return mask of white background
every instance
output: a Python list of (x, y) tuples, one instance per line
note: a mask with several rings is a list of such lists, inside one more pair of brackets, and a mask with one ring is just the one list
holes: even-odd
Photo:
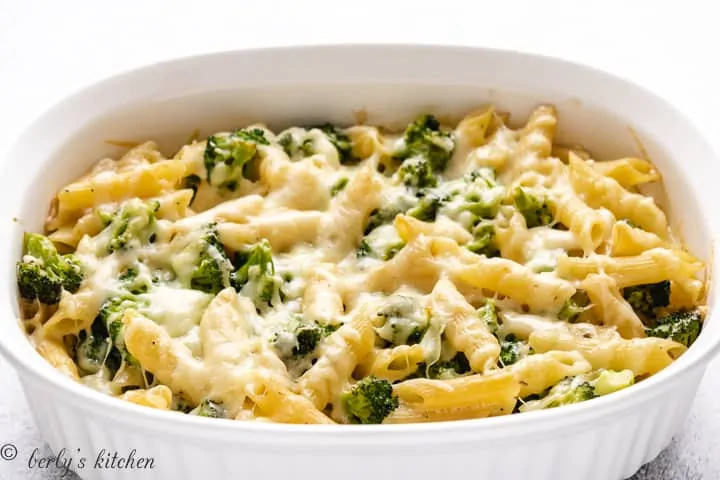
[[(720, 26), (713, 1), (510, 1), (396, 0), (351, 2), (291, 1), (268, 0), (261, 2), (237, 1), (217, 2), (145, 1), (102, 2), (0, 0), (0, 159), (21, 163), (23, 159), (3, 159), (6, 149), (30, 121), (67, 94), (97, 80), (120, 71), (175, 56), (258, 46), (319, 43), (367, 42), (409, 42), (478, 45), (524, 50), (575, 60), (622, 75), (662, 95), (686, 112), (702, 129), (718, 151), (720, 146), (720, 54)], [(643, 478), (720, 478), (720, 460), (713, 452), (720, 452), (720, 408), (711, 393), (720, 388), (720, 373), (707, 376), (690, 420), (669, 451), (644, 472)], [(14, 377), (0, 358), (0, 441), (26, 442), (30, 448), (41, 445), (34, 434)], [(39, 476), (41, 472), (27, 472), (16, 466), (15, 474)], [(0, 465), (0, 480), (6, 470), (9, 465)]]

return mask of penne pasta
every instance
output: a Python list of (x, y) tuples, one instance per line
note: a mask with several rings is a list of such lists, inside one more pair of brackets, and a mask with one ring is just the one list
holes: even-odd
[(81, 176), (56, 192), (41, 233), (26, 233), (16, 268), (21, 322), (39, 355), (63, 374), (89, 388), (137, 405), (203, 417), (294, 424), (387, 424), (452, 421), (522, 413), (606, 395), (661, 371), (686, 351), (702, 331), (706, 313), (707, 272), (704, 261), (687, 250), (644, 184), (662, 188), (661, 175), (649, 159), (627, 156), (597, 163), (582, 145), (555, 143), (560, 118), (555, 106), (539, 104), (519, 128), (508, 126), (509, 114), (487, 104), (461, 118), (420, 113), (408, 124), (369, 125), (367, 111), (356, 112), (357, 126), (322, 124), (289, 127), (276, 133), (259, 123), (196, 138), (197, 132), (168, 160), (153, 141), (110, 139), (123, 156), (102, 159)]

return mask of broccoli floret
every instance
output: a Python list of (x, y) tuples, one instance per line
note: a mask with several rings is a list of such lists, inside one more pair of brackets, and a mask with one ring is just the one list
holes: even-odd
[(348, 177), (343, 177), (341, 178), (335, 182), (331, 188), (330, 193), (332, 197), (336, 196), (339, 193), (346, 187), (349, 181)]
[(95, 321), (100, 321), (105, 327), (113, 346), (118, 352), (121, 358), (131, 365), (135, 365), (137, 362), (127, 350), (124, 341), (124, 326), (122, 319), (127, 309), (138, 309), (143, 305), (131, 295), (121, 295), (107, 299), (102, 305)]
[(368, 235), (370, 233), (376, 228), (384, 224), (391, 222), (401, 212), (396, 209), (387, 207), (383, 208), (379, 208), (373, 209), (370, 213), (367, 224), (364, 231), (364, 235)]
[(243, 176), (244, 167), (254, 158), (257, 152), (257, 145), (269, 145), (269, 141), (265, 137), (264, 131), (259, 128), (237, 130), (226, 136), (217, 135), (208, 137), (204, 157), (204, 164), (206, 171), (206, 179), (209, 184), (221, 189), (232, 191), (236, 189), (239, 181)]
[(465, 175), (465, 180), (470, 183), (479, 183), (483, 185), (488, 188), (493, 188), (498, 185), (495, 170), (489, 167), (481, 167)]
[(385, 305), (377, 312), (377, 316), (382, 319), (382, 324), (376, 331), (379, 337), (388, 342), (394, 345), (410, 345), (415, 343), (419, 343), (428, 327), (429, 321), (428, 317), (425, 311), (415, 302), (413, 298), (401, 295), (394, 295), (389, 297)]
[(495, 229), (492, 223), (481, 223), (474, 227), (472, 232), (474, 240), (466, 245), (466, 246), (470, 251), (479, 255), (484, 255), (488, 257), (496, 257), (500, 255), (500, 252), (494, 241), (495, 237)]
[[(391, 260), (406, 244), (404, 241), (400, 240), (396, 242), (388, 243), (384, 241), (379, 241), (373, 242), (373, 240), (378, 240), (370, 236), (362, 239), (356, 251), (356, 258), (370, 257), (386, 261)], [(380, 240), (385, 240), (381, 238)]]
[(130, 366), (137, 363), (124, 346), (124, 326), (122, 322), (122, 317), (126, 309), (138, 307), (131, 297), (117, 296), (106, 300), (101, 307), (91, 326), (90, 331), (81, 331), (78, 337), (79, 341), (76, 351), (77, 362), (81, 369), (88, 373), (95, 373), (104, 366), (108, 369), (112, 377), (119, 369), (124, 359)]
[(552, 408), (563, 405), (585, 401), (597, 397), (595, 389), (589, 382), (584, 382), (577, 384), (572, 379), (568, 379), (553, 387), (545, 398), (550, 401), (545, 404), (545, 408)]
[(356, 251), (356, 256), (359, 258), (370, 256), (373, 256), (373, 250), (367, 239), (362, 239)]
[(479, 308), (477, 312), (480, 319), (484, 322), (488, 329), (493, 335), (498, 336), (499, 326), (497, 311), (498, 311), (496, 304), (494, 300), (488, 299), (483, 306)]
[(669, 314), (657, 320), (656, 326), (646, 329), (647, 335), (653, 337), (668, 338), (689, 347), (697, 338), (701, 332), (703, 316), (698, 310), (680, 310)]
[(253, 300), (257, 308), (265, 308), (271, 305), (277, 296), (281, 295), (282, 279), (275, 275), (275, 271), (271, 247), (268, 240), (264, 239), (252, 246), (245, 252), (241, 252), (236, 261), (239, 265), (239, 269), (231, 275), (230, 282), (235, 289)]
[(205, 399), (194, 409), (189, 412), (190, 414), (204, 417), (215, 418), (225, 418), (226, 414), (225, 409), (221, 402), (217, 402), (207, 399)]
[[(462, 352), (458, 352), (452, 359), (444, 361), (440, 361), (430, 366), (427, 370), (427, 377), (433, 379), (450, 379), (465, 375), (471, 371), (468, 359)], [(418, 371), (424, 371), (423, 365), (421, 365)]]
[(394, 206), (388, 206), (378, 209), (374, 209), (370, 214), (367, 225), (363, 233), (367, 235), (373, 231), (376, 228), (380, 226), (393, 221), (396, 216), (403, 212)]
[[(288, 156), (292, 159), (299, 154), (303, 157), (309, 156), (314, 154), (314, 147), (312, 138), (306, 138), (307, 132), (303, 131), (299, 139), (290, 131), (287, 131), (279, 137), (278, 142)], [(303, 129), (294, 129), (298, 131)]]
[(323, 337), (321, 329), (313, 325), (312, 325), (299, 329), (296, 333), (297, 345), (293, 350), (293, 354), (298, 356), (305, 355), (315, 350), (317, 345)]
[(373, 230), (382, 225), (390, 223), (394, 220), (397, 215), (406, 212), (413, 205), (404, 201), (399, 201), (392, 204), (375, 209), (371, 212), (366, 226), (364, 231), (364, 235), (370, 234)]
[(634, 384), (634, 371), (627, 369), (622, 371), (608, 370), (602, 370), (598, 376), (593, 382), (596, 395), (600, 396), (609, 394), (630, 386)]
[(440, 208), (449, 198), (444, 195), (440, 195), (433, 193), (427, 193), (422, 191), (418, 193), (419, 200), (418, 203), (407, 211), (407, 215), (411, 216), (425, 222), (434, 222)]
[(408, 345), (414, 345), (420, 343), (427, 329), (425, 326), (417, 326), (413, 328), (413, 329), (407, 337), (405, 343)]
[(60, 300), (62, 289), (62, 282), (56, 275), (49, 270), (44, 268), (41, 264), (27, 261), (17, 262), (17, 283), (21, 297), (27, 300), (33, 300), (37, 298), (41, 303), (48, 304), (55, 304)]
[(338, 329), (342, 325), (338, 324), (321, 324), (317, 322), (306, 323), (300, 315), (292, 315), (286, 327), (276, 332), (271, 343), (277, 350), (280, 357), (287, 360), (290, 359), (296, 360), (306, 356), (314, 352), (322, 339), (328, 336)]
[(295, 330), (295, 334), (297, 339), (297, 346), (293, 348), (293, 356), (301, 356), (306, 355), (314, 351), (321, 340), (335, 331), (340, 326), (332, 325), (321, 325), (317, 323), (313, 323), (309, 325), (302, 325)]
[(139, 276), (139, 268), (136, 266), (131, 266), (121, 273), (118, 279), (129, 292), (134, 295), (138, 294), (145, 293), (150, 289), (151, 284)]
[(379, 424), (400, 405), (397, 397), (393, 395), (392, 385), (386, 380), (376, 378), (371, 376), (365, 378), (354, 385), (351, 390), (342, 394), (341, 401), (346, 414), (352, 423), (367, 424)]
[(187, 175), (183, 180), (183, 188), (189, 189), (193, 189), (193, 193), (190, 204), (193, 202), (197, 194), (198, 189), (201, 185), (202, 181), (201, 177), (195, 174)]
[(173, 243), (177, 242), (181, 245), (175, 249), (179, 252), (171, 258), (171, 264), (179, 282), (185, 287), (211, 294), (216, 294), (225, 288), (231, 286), (230, 277), (235, 268), (218, 236), (216, 223), (208, 223), (195, 232), (182, 236), (177, 236)]
[(527, 342), (516, 338), (513, 334), (503, 335), (501, 333), (498, 314), (498, 309), (494, 300), (488, 299), (483, 306), (478, 309), (478, 315), (487, 327), (490, 332), (498, 339), (501, 349), (498, 364), (502, 367), (514, 364), (519, 360), (534, 352)]
[(133, 266), (127, 268), (122, 272), (118, 278), (122, 283), (128, 282), (132, 282), (139, 276), (139, 271), (137, 267)]
[(112, 343), (107, 333), (98, 332), (94, 322), (91, 331), (94, 333), (88, 334), (83, 330), (79, 336), (79, 341), (76, 348), (77, 365), (84, 371), (90, 374), (94, 374), (100, 370), (108, 357), (108, 353), (112, 346)]
[(132, 366), (137, 366), (138, 362), (130, 353), (125, 346), (123, 316), (128, 309), (135, 309), (139, 310), (147, 306), (147, 302), (139, 299), (136, 295), (147, 291), (150, 286), (139, 274), (139, 267), (131, 266), (123, 271), (118, 278), (121, 292), (108, 298), (102, 303), (89, 331), (81, 331), (78, 337), (79, 342), (76, 351), (78, 364), (86, 373), (96, 373), (101, 367), (106, 366), (112, 377), (119, 369), (123, 362)]
[(343, 129), (329, 123), (314, 127), (322, 131), (337, 150), (341, 164), (350, 164), (356, 162), (357, 160), (352, 153), (352, 144), (350, 139)]
[(129, 250), (154, 241), (156, 234), (156, 213), (160, 206), (158, 201), (145, 202), (139, 199), (133, 199), (124, 203), (121, 208), (112, 215), (109, 225), (105, 228), (109, 236), (107, 247), (108, 254), (120, 250)]
[(190, 248), (199, 248), (197, 268), (193, 272), (190, 281), (190, 288), (201, 291), (207, 293), (216, 294), (228, 285), (230, 273), (233, 267), (218, 236), (215, 223), (211, 223), (205, 227), (205, 233), (199, 243)]
[(398, 242), (394, 243), (387, 246), (382, 253), (382, 260), (386, 261), (390, 260), (401, 250), (405, 247), (406, 244), (403, 240)]
[(476, 193), (469, 193), (464, 196), (465, 203), (461, 208), (461, 210), (470, 212), (474, 215), (475, 219), (473, 223), (477, 223), (482, 219), (490, 219), (495, 217), (498, 213), (500, 204), (499, 197), (486, 198)]
[(422, 115), (407, 127), (404, 134), (403, 147), (393, 155), (395, 159), (404, 160), (403, 167), (409, 158), (421, 159), (427, 162), (427, 167), (430, 172), (438, 172), (444, 170), (453, 152), (455, 145), (451, 134), (444, 132), (440, 129), (440, 124), (433, 115)]
[(578, 290), (573, 296), (566, 301), (558, 314), (558, 319), (569, 322), (575, 322), (581, 313), (585, 311), (590, 304), (590, 300), (587, 294), (584, 290)]
[(574, 403), (578, 403), (584, 401), (592, 399), (598, 396), (593, 385), (581, 377), (570, 377), (561, 381), (547, 391), (545, 395), (538, 399), (528, 400), (518, 409), (522, 412), (533, 410), (553, 408)]
[(433, 170), (429, 161), (423, 158), (417, 157), (413, 157), (404, 161), (396, 174), (399, 181), (406, 186), (419, 189), (431, 187), (435, 187), (438, 181), (437, 176)]
[(475, 225), (483, 219), (490, 219), (496, 216), (505, 193), (504, 188), (498, 186), (495, 176), (494, 170), (487, 168), (480, 168), (467, 175), (463, 178), (464, 187), (456, 195), (463, 195), (463, 201), (457, 212), (466, 211), (472, 213), (474, 218), (472, 224)]
[(623, 288), (623, 296), (632, 307), (635, 312), (642, 315), (647, 319), (653, 319), (656, 315), (654, 309), (669, 306), (671, 285), (668, 280), (656, 283), (640, 285)]
[(548, 202), (541, 199), (529, 193), (521, 187), (517, 187), (514, 192), (514, 202), (516, 207), (526, 220), (526, 224), (528, 228), (532, 228), (550, 224), (554, 220)]
[(189, 401), (184, 398), (183, 396), (174, 394), (172, 395), (171, 409), (174, 411), (178, 411), (184, 413), (190, 413), (193, 409), (193, 408)]
[(496, 182), (493, 170), (488, 168), (480, 168), (460, 179), (452, 180), (442, 187), (447, 194), (447, 199), (442, 208), (440, 213), (459, 223), (472, 234), (474, 229), (488, 220), (496, 217), (506, 194), (505, 188)]
[(284, 151), (288, 156), (288, 157), (292, 158), (294, 154), (297, 150), (297, 144), (291, 132), (286, 132), (278, 137), (278, 144), (282, 147)]
[(517, 339), (514, 335), (510, 334), (504, 337), (500, 342), (501, 350), (499, 357), (499, 362), (501, 366), (507, 366), (515, 363), (522, 358), (528, 355), (531, 351), (527, 343), (527, 342)]
[(46, 237), (40, 234), (26, 233), (24, 238), (25, 248), (25, 254), (16, 267), (18, 289), (22, 298), (32, 301), (36, 299), (45, 304), (54, 304), (59, 301), (63, 289), (73, 293), (79, 289), (83, 276), (81, 265), (73, 254), (60, 255), (53, 243)]

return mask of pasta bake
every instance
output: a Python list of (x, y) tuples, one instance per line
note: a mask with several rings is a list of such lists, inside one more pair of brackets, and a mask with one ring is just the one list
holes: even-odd
[(24, 253), (16, 268), (25, 327), (37, 351), (56, 368), (74, 380), (112, 396), (149, 407), (209, 417), (288, 423), (401, 423), (445, 421), (514, 414), (591, 400), (630, 386), (667, 367), (699, 336), (704, 316), (705, 265), (687, 251), (645, 185), (662, 181), (649, 159), (632, 157), (599, 161), (581, 147), (553, 144), (558, 118), (552, 105), (537, 106), (523, 126), (510, 129), (508, 115), (489, 107), (478, 109), (451, 128), (430, 114), (420, 115), (401, 133), (367, 125), (295, 127), (276, 133), (259, 124), (190, 141), (168, 159), (152, 141), (136, 145), (120, 158), (99, 160), (85, 175), (57, 192), (42, 233), (26, 233)]

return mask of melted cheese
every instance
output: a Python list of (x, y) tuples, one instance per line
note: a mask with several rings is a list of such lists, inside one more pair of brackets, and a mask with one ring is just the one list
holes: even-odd
[(136, 296), (142, 301), (147, 302), (148, 306), (141, 309), (141, 313), (165, 327), (169, 334), (174, 337), (181, 337), (186, 335), (199, 323), (203, 313), (212, 299), (212, 295), (195, 290), (165, 286), (156, 286), (147, 293)]
[[(147, 286), (147, 292), (134, 294), (140, 314), (161, 327), (178, 347), (179, 364), (171, 379), (179, 385), (192, 386), (192, 399), (223, 398), (234, 417), (249, 418), (254, 414), (245, 405), (263, 387), (263, 375), (281, 377), (284, 389), (299, 391), (297, 381), (317, 364), (321, 374), (335, 382), (326, 386), (330, 404), (337, 405), (337, 394), (355, 380), (350, 375), (361, 360), (346, 352), (352, 335), (346, 341), (319, 339), (316, 350), (298, 357), (299, 330), (318, 324), (335, 328), (349, 323), (362, 308), (372, 313), (376, 349), (411, 343), (420, 345), (426, 365), (452, 360), (460, 348), (447, 340), (444, 320), (434, 315), (427, 297), (435, 281), (473, 264), (482, 265), (483, 258), (467, 250), (482, 239), (479, 227), (516, 229), (502, 240), (513, 243), (512, 260), (520, 264), (507, 272), (527, 272), (533, 288), (551, 285), (572, 292), (576, 283), (560, 278), (555, 271), (559, 259), (573, 252), (591, 258), (606, 251), (608, 238), (596, 252), (583, 252), (574, 233), (547, 225), (527, 229), (513, 202), (512, 190), (518, 185), (540, 198), (558, 201), (583, 193), (574, 191), (561, 160), (546, 157), (551, 139), (540, 129), (514, 130), (498, 124), (485, 142), (454, 137), (459, 146), (445, 172), (437, 172), (437, 185), (419, 191), (403, 185), (395, 172), (399, 163), (391, 156), (407, 147), (402, 134), (390, 134), (369, 126), (352, 132), (354, 154), (366, 156), (344, 164), (331, 138), (320, 130), (292, 127), (276, 135), (261, 126), (270, 145), (258, 145), (246, 178), (240, 178), (234, 189), (212, 187), (236, 179), (237, 170), (222, 162), (214, 166), (208, 182), (204, 156), (206, 141), (195, 142), (182, 148), (172, 161), (184, 163), (186, 173), (201, 179), (185, 218), (157, 221), (155, 243), (108, 254), (109, 230), (81, 239), (75, 252), (86, 274), (81, 290), (75, 295), (96, 309), (108, 298), (130, 294), (119, 277), (131, 267), (137, 269), (136, 283)], [(208, 340), (202, 319), (216, 295), (189, 288), (202, 250), (221, 267), (222, 287), (228, 291), (238, 266), (229, 245), (241, 251), (264, 236), (274, 248), (272, 272), (263, 273), (258, 265), (249, 267), (249, 280), (232, 293), (236, 310), (216, 322), (223, 326), (221, 347), (205, 351)], [(497, 299), (500, 339), (511, 334), (525, 340), (534, 332), (557, 327), (559, 320), (552, 308), (528, 312), (527, 303), (513, 298), (513, 291), (496, 292), (470, 284), (464, 276), (456, 284), (466, 300), (478, 308), (488, 297)], [(82, 376), (83, 384), (116, 396), (123, 385), (143, 386), (139, 369), (126, 365), (113, 381), (104, 369)], [(162, 158), (151, 144), (121, 161), (102, 160), (93, 171), (97, 178), (112, 177), (117, 171), (143, 167)], [(443, 223), (443, 228), (399, 234), (388, 212), (401, 212), (420, 221)], [(222, 239), (228, 250), (204, 246), (207, 225), (212, 223), (236, 224)], [(432, 215), (415, 211), (432, 197), (443, 199)], [(433, 148), (453, 150), (452, 136), (436, 137)], [(282, 286), (271, 292), (270, 304), (257, 300), (268, 295), (268, 283), (254, 282), (253, 277)], [(387, 216), (371, 232), (366, 232), (370, 217)], [(609, 226), (616, 220), (609, 210), (597, 210)], [(419, 165), (424, 161), (420, 152), (405, 161)], [(343, 191), (333, 190), (339, 179), (348, 179)], [(97, 209), (111, 212), (110, 205), (98, 205)], [(403, 255), (404, 248), (413, 248), (412, 255)], [(335, 411), (332, 418), (347, 418)], [(336, 379), (339, 370), (348, 374)]]

